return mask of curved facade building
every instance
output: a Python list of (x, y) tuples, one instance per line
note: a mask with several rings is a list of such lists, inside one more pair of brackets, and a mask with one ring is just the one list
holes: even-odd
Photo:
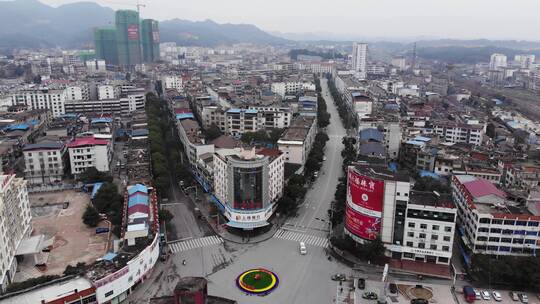
[(265, 226), (269, 224), (267, 220), (271, 217), (275, 209), (277, 201), (283, 193), (284, 173), (284, 156), (279, 150), (269, 149), (263, 149), (256, 152), (253, 148), (253, 150), (244, 150), (239, 153), (225, 155), (216, 153), (214, 160), (214, 182), (215, 196), (218, 205), (225, 216), (230, 221), (226, 224), (230, 227), (248, 230)]

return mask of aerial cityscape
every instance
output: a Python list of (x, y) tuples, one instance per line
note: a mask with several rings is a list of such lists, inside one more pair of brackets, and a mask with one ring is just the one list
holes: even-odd
[(90, 304), (94, 303), (209, 304), (389, 304), (540, 303), (540, 133), (540, 38), (535, 30), (540, 3), (522, 0), (523, 6), (501, 0), (453, 1), (447, 0), (295, 2), (230, 0), (226, 2), (203, 0), (190, 3), (162, 0), (149, 1), (1, 0), (0, 11), (0, 304)]

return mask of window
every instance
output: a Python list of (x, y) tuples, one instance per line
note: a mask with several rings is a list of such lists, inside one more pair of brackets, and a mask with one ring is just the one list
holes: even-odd
[(432, 236), (431, 234), (431, 240), (438, 240), (438, 235), (433, 234)]
[(411, 222), (409, 222), (408, 225), (408, 227), (413, 228), (415, 227), (415, 223)]
[(442, 246), (442, 251), (449, 251), (449, 246)]
[(408, 232), (408, 234), (406, 234), (410, 237), (414, 237), (414, 232)]
[(413, 242), (407, 242), (406, 245), (408, 247), (413, 247)]
[(437, 250), (437, 245), (430, 245), (430, 249), (433, 250)]
[(425, 239), (426, 238), (426, 234), (424, 233), (420, 233), (419, 236), (419, 238)]
[(444, 236), (443, 240), (448, 242), (452, 239), (451, 238), (450, 236)]
[(432, 228), (432, 230), (438, 231), (439, 229), (439, 225), (433, 225)]
[(106, 293), (105, 292), (105, 297), (109, 297), (109, 296), (113, 295), (114, 291), (112, 290), (110, 291)]
[(420, 228), (423, 229), (427, 229), (427, 224), (420, 224)]
[(425, 243), (419, 243), (418, 246), (418, 248), (423, 248), (421, 249), (425, 248)]
[(450, 226), (445, 226), (445, 232), (452, 232), (452, 227)]

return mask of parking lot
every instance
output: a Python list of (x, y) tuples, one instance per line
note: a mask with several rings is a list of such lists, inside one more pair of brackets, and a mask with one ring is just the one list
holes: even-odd
[[(45, 234), (47, 238), (54, 238), (50, 252), (41, 254), (47, 267), (35, 268), (31, 255), (26, 257), (20, 265), (15, 281), (20, 281), (46, 274), (62, 274), (67, 265), (74, 265), (80, 262), (90, 263), (101, 257), (106, 253), (107, 233), (96, 235), (95, 228), (90, 228), (83, 224), (81, 219), (89, 199), (88, 194), (71, 190), (46, 192), (31, 194), (29, 196), (31, 206), (33, 235)], [(105, 222), (101, 222), (99, 227), (109, 227)], [(67, 206), (64, 202), (69, 202), (69, 206)]]
[[(483, 299), (480, 295), (480, 299), (475, 300), (475, 303), (482, 304), (495, 304), (499, 303), (510, 304), (518, 304), (522, 303), (518, 295), (518, 300), (513, 300), (510, 294), (512, 291), (504, 290), (496, 290), (490, 289), (474, 288), (474, 290), (479, 292), (486, 291), (489, 293), (489, 300)], [(517, 295), (522, 294), (527, 295), (528, 301), (529, 304), (540, 304), (540, 300), (535, 294), (523, 292), (515, 291)], [(462, 289), (456, 289), (456, 294), (459, 299), (460, 303), (466, 303), (464, 297)], [(493, 291), (497, 291), (501, 297), (501, 301), (496, 301), (493, 296)]]

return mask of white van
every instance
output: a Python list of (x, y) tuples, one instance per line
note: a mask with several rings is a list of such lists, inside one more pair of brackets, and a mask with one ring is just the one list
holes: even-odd
[(300, 242), (299, 245), (300, 254), (303, 255), (307, 254), (307, 250), (306, 246), (304, 242)]

